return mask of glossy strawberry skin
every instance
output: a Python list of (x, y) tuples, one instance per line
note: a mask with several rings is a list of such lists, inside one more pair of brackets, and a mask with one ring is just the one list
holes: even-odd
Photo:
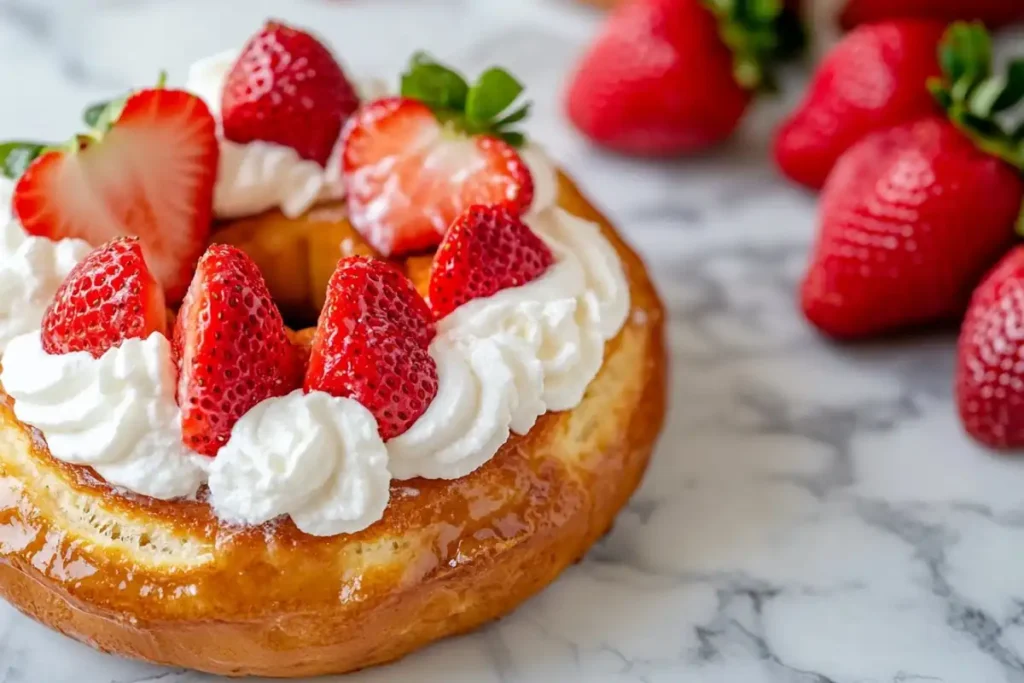
[(801, 289), (802, 310), (809, 321), (825, 334), (842, 339), (862, 338), (917, 326), (954, 321), (964, 312), (974, 285), (1014, 241), (1014, 225), (1024, 199), (1024, 184), (1015, 170), (1004, 162), (982, 152), (946, 119), (930, 117), (866, 137), (841, 157), (827, 182), (820, 201), (819, 233)]
[(304, 158), (326, 165), (345, 120), (359, 105), (358, 95), (330, 51), (311, 35), (276, 22), (269, 23), (247, 43), (226, 79), (222, 99), (223, 131), (227, 139), (241, 143), (262, 140), (293, 148)]
[(388, 440), (406, 432), (426, 410), (436, 394), (438, 386), (437, 367), (427, 350), (435, 330), (425, 305), (410, 282), (400, 286), (395, 279), (396, 271), (384, 262), (352, 256), (340, 262), (329, 284), (326, 301), (313, 339), (304, 386), (306, 391), (323, 391), (335, 396), (355, 399), (375, 416), (382, 439)]
[(71, 271), (57, 292), (42, 321), (41, 337), (43, 349), (50, 354), (57, 355), (83, 351), (97, 358), (123, 341), (132, 338), (144, 339), (154, 332), (164, 333), (166, 326), (166, 309), (162, 290), (147, 268), (138, 238), (119, 238), (92, 252)]
[(501, 290), (523, 285), (542, 276), (554, 262), (554, 257), (550, 250), (519, 217), (514, 211), (503, 205), (472, 206), (454, 222), (434, 257), (429, 286), (430, 304), (435, 316), (440, 319), (470, 300), (490, 296)]
[(96, 247), (123, 235), (139, 237), (151, 271), (163, 287), (169, 303), (179, 303), (186, 290), (196, 263), (207, 243), (211, 227), (213, 197), (219, 154), (215, 122), (206, 105), (197, 97), (184, 91), (157, 89), (139, 91), (128, 98), (118, 120), (100, 141), (92, 141), (76, 152), (52, 151), (37, 157), (16, 184), (11, 205), (28, 233), (57, 240), (67, 237), (80, 238)]
[(697, 152), (727, 139), (734, 131), (751, 100), (751, 93), (736, 82), (733, 72), (733, 54), (720, 39), (718, 21), (700, 0), (631, 0), (614, 9), (601, 33), (583, 58), (571, 80), (567, 96), (567, 115), (578, 130), (597, 144), (622, 153), (652, 156), (665, 156)]
[(350, 218), (354, 227), (384, 256), (393, 256), (427, 250), (437, 246), (451, 222), (471, 204), (506, 202), (525, 213), (533, 199), (533, 180), (528, 167), (513, 147), (499, 139), (484, 135), (468, 137), (445, 130), (425, 104), (408, 98), (392, 97), (373, 102), (361, 108), (349, 121), (343, 134), (343, 165)]
[(959, 20), (980, 20), (992, 29), (1024, 21), (1024, 5), (1014, 0), (848, 0), (840, 17), (840, 24), (847, 29), (862, 24), (898, 18), (928, 18), (948, 23)]
[(1024, 446), (1024, 346), (1021, 333), (1021, 322), (1024, 318), (1024, 247), (1018, 246), (1008, 253), (986, 277), (973, 294), (959, 337), (955, 386), (959, 413), (965, 429), (971, 436), (987, 446), (998, 449)]
[(242, 251), (228, 245), (212, 245), (201, 258), (193, 281), (176, 320), (173, 343), (179, 367), (178, 402), (182, 412), (183, 441), (191, 450), (213, 457), (227, 441), (236, 421), (256, 404), (268, 398), (284, 395), (299, 387), (301, 366), (298, 354), (288, 338), (282, 318), (255, 264)]
[(774, 143), (774, 158), (781, 171), (791, 179), (812, 189), (821, 189), (837, 159), (851, 146), (867, 134), (920, 118), (938, 110), (926, 87), (927, 78), (940, 74), (937, 50), (946, 26), (940, 22), (903, 20), (859, 27), (841, 40), (819, 65), (803, 101), (778, 130)]

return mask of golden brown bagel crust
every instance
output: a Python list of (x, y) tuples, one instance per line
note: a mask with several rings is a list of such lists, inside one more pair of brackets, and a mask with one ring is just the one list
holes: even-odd
[(631, 285), (632, 311), (625, 328), (607, 347), (603, 368), (576, 410), (544, 415), (526, 437), (512, 437), (495, 458), (471, 475), (455, 481), (395, 481), (384, 519), (358, 534), (321, 538), (303, 535), (287, 519), (247, 530), (221, 525), (204, 502), (164, 502), (114, 492), (86, 470), (53, 460), (39, 435), (15, 418), (8, 399), (0, 402), (0, 594), (18, 609), (53, 628), (101, 650), (158, 663), (229, 675), (302, 676), (344, 672), (394, 660), (434, 640), (470, 630), (505, 614), (549, 583), (605, 533), (640, 481), (665, 413), (666, 373), (662, 307), (641, 262), (565, 176), (560, 177), (560, 203), (566, 210), (599, 223), (621, 256)]

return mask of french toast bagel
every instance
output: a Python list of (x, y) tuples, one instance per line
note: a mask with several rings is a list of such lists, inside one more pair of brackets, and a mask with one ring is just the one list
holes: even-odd
[(607, 344), (603, 367), (574, 411), (544, 414), (527, 436), (513, 436), (490, 462), (463, 479), (393, 481), (390, 502), (382, 520), (356, 534), (317, 538), (299, 532), (288, 517), (249, 529), (222, 524), (204, 501), (162, 501), (113, 490), (88, 470), (54, 460), (39, 433), (15, 419), (9, 396), (0, 404), (0, 596), (36, 620), (108, 653), (219, 674), (294, 677), (346, 672), (394, 660), (434, 640), (467, 631), (507, 613), (551, 582), (604, 534), (641, 479), (665, 413), (667, 375), (662, 306), (641, 261), (563, 174), (559, 177), (559, 204), (566, 210), (598, 223), (621, 257), (630, 287), (632, 308), (626, 326)]

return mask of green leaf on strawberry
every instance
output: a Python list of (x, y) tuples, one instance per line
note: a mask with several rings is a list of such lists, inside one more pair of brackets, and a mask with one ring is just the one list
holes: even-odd
[(721, 38), (734, 54), (734, 76), (740, 85), (749, 90), (774, 90), (775, 85), (771, 70), (772, 64), (784, 57), (787, 51), (792, 50), (789, 39), (785, 45), (780, 38), (780, 30), (783, 7), (782, 0), (704, 0), (705, 4), (719, 21)]
[(13, 141), (0, 144), (0, 172), (5, 177), (11, 180), (17, 180), (34, 160), (51, 147), (44, 143), (20, 141)]
[(461, 74), (435, 61), (427, 54), (420, 52), (413, 56), (407, 69), (401, 76), (400, 93), (403, 97), (419, 100), (428, 106), (440, 120), (468, 134), (486, 134), (495, 136), (514, 146), (521, 146), (525, 141), (524, 134), (511, 128), (528, 116), (530, 108), (529, 101), (514, 109), (523, 91), (523, 85), (504, 69), (493, 67), (483, 72), (471, 86)]
[(948, 28), (939, 49), (939, 57), (944, 76), (931, 79), (928, 84), (929, 90), (954, 124), (981, 149), (1024, 171), (1024, 127), (1014, 128), (1004, 115), (1024, 102), (1024, 59), (1013, 60), (1008, 66), (1005, 74), (994, 74), (991, 38), (981, 22), (956, 22)]

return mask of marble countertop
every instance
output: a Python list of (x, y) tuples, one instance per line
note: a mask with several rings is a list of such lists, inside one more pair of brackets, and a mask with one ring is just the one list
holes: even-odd
[[(1020, 683), (1024, 675), (1024, 461), (995, 457), (972, 445), (958, 427), (951, 398), (952, 334), (852, 348), (834, 347), (814, 336), (795, 310), (794, 293), (814, 224), (814, 199), (777, 178), (766, 158), (770, 130), (798, 93), (803, 75), (792, 74), (782, 99), (756, 107), (735, 141), (713, 155), (671, 163), (640, 162), (598, 154), (573, 134), (559, 115), (559, 93), (568, 68), (597, 23), (595, 14), (556, 0), (397, 1), (0, 0), (0, 126), (9, 137), (63, 139), (74, 129), (83, 104), (154, 80), (163, 67), (180, 83), (191, 60), (243, 41), (268, 14), (314, 27), (333, 41), (353, 72), (391, 75), (417, 47), (473, 70), (499, 61), (525, 80), (537, 105), (530, 128), (645, 255), (671, 311), (672, 410), (646, 481), (607, 538), (556, 583), (509, 617), (470, 636), (441, 643), (394, 665), (345, 678), (346, 683), (405, 681), (456, 683), (598, 682), (633, 683)], [(103, 655), (49, 631), (2, 605), (0, 612), (0, 683), (200, 683), (214, 679), (187, 671), (162, 669)]]

